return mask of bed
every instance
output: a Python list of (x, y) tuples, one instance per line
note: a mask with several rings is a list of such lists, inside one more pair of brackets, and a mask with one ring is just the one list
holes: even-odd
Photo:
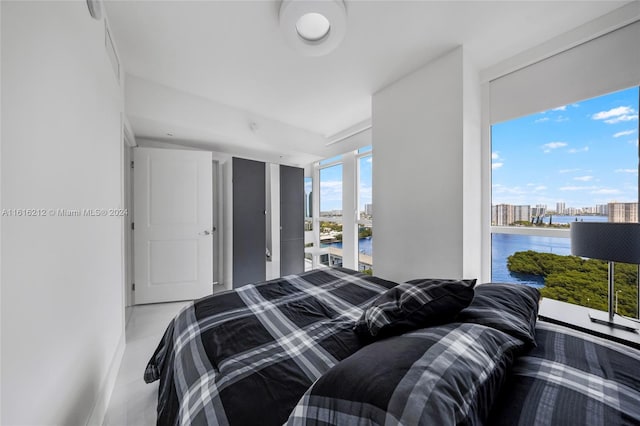
[(247, 286), (201, 299), (183, 308), (170, 324), (145, 370), (145, 382), (160, 380), (157, 412), (159, 425), (295, 425), (544, 424), (571, 425), (640, 424), (640, 351), (555, 325), (536, 322), (539, 292), (526, 286), (499, 284), (474, 286), (476, 280), (444, 280), (418, 279), (400, 284), (341, 268), (327, 268)]

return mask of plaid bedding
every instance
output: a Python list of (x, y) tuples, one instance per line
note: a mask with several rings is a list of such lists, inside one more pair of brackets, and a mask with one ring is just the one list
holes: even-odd
[(474, 290), (475, 280), (424, 279), (402, 283), (378, 297), (371, 305), (366, 308), (363, 314), (356, 323), (355, 329), (358, 334), (366, 338), (381, 338), (432, 325), (441, 324), (451, 322), (462, 309), (468, 306), (474, 296)]
[(512, 363), (516, 352), (525, 346), (524, 342), (507, 334), (483, 325), (464, 323), (452, 323), (444, 325), (426, 328), (375, 342), (363, 348), (328, 371), (307, 391), (290, 416), (287, 426), (370, 425), (475, 425), (484, 423), (507, 375), (508, 368)]
[(145, 382), (160, 380), (157, 412), (159, 425), (192, 424), (225, 425), (282, 425), (301, 396), (327, 370), (363, 346), (352, 328), (366, 305), (387, 289), (394, 287), (395, 283), (344, 269), (331, 268), (317, 270), (268, 282), (248, 286), (202, 299), (184, 308), (169, 325), (145, 371)]
[(611, 425), (640, 425), (640, 351), (614, 342), (546, 322), (538, 322), (536, 329), (537, 347), (516, 361), (511, 375), (494, 410), (490, 424), (507, 426), (518, 425), (598, 426)]

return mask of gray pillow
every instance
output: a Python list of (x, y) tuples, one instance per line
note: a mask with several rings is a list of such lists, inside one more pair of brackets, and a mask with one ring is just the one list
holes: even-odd
[(538, 312), (540, 292), (535, 288), (519, 284), (497, 283), (489, 283), (475, 287), (475, 296), (471, 304), (460, 312), (456, 320), (462, 322), (482, 324), (504, 332), (521, 340), (531, 347), (535, 347), (535, 328)]

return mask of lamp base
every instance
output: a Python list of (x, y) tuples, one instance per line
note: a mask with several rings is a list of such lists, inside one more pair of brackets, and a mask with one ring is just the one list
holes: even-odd
[(592, 322), (607, 325), (611, 327), (617, 328), (633, 332), (637, 332), (638, 328), (637, 324), (631, 321), (625, 319), (618, 316), (614, 315), (613, 321), (609, 321), (609, 314), (606, 312), (589, 310), (589, 316)]

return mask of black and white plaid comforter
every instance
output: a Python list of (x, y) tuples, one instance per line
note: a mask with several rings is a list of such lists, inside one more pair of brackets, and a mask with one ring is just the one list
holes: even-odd
[(518, 425), (596, 426), (615, 425), (640, 425), (640, 351), (614, 342), (546, 322), (538, 322), (536, 328), (537, 347), (516, 361), (511, 374), (488, 424), (509, 426)]
[(381, 293), (397, 284), (347, 270), (333, 268), (320, 270), (241, 288), (202, 299), (184, 308), (170, 324), (145, 371), (145, 381), (150, 382), (160, 379), (158, 402), (158, 424), (253, 425), (280, 425), (285, 422), (296, 403), (313, 382), (330, 368), (362, 347), (352, 327), (367, 304)]
[(328, 371), (305, 393), (288, 420), (287, 426), (326, 426), (395, 425), (418, 426), (480, 425), (484, 423), (506, 378), (508, 370), (517, 352), (525, 346), (522, 341), (505, 333), (483, 325), (467, 323), (452, 323), (418, 330), (375, 342), (363, 348)]

